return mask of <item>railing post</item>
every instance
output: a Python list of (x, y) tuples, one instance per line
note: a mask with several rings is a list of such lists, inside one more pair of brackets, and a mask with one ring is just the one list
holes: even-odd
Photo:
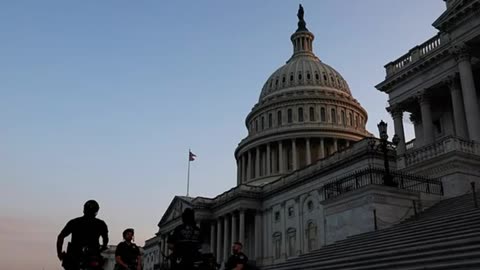
[(414, 213), (415, 218), (417, 218), (418, 214), (417, 210), (416, 201), (414, 200), (412, 200)]
[(479, 208), (476, 194), (475, 186), (475, 182), (472, 181), (471, 184), (473, 196), (475, 208)]
[(430, 193), (430, 184), (428, 178), (427, 180), (427, 191), (426, 189), (427, 193)]
[(377, 221), (376, 209), (373, 210), (374, 220), (374, 230), (376, 231), (378, 230)]

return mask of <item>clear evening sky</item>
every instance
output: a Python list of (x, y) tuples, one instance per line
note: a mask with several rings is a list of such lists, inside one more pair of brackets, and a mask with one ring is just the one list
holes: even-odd
[[(157, 231), (157, 223), (175, 194), (185, 195), (188, 151), (189, 146), (199, 158), (191, 164), (191, 195), (215, 196), (236, 184), (236, 168), (233, 152), (237, 144), (246, 134), (244, 119), (257, 100), (262, 86), (270, 74), (287, 61), (293, 51), (289, 37), (296, 30), (298, 1), (213, 1), (41, 0), (2, 0), (0, 4), (0, 245), (0, 268), (14, 270), (61, 269), (55, 253), (55, 237), (69, 219), (81, 215), (83, 202), (94, 197), (101, 205), (99, 216), (109, 224), (112, 245), (119, 243), (123, 228), (135, 227), (137, 243), (142, 244)], [(353, 94), (369, 112), (368, 129), (377, 135), (376, 125), (381, 119), (388, 120), (392, 135), (392, 119), (385, 111), (387, 96), (373, 87), (385, 77), (384, 65), (437, 33), (431, 24), (445, 9), (444, 1), (437, 0), (304, 0), (307, 28), (315, 34), (314, 50), (319, 58), (339, 71), (348, 82)], [(407, 139), (413, 138), (411, 125), (406, 124)]]

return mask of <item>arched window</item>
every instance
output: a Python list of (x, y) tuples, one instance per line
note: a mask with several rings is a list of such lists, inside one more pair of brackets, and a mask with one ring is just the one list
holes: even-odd
[(352, 126), (353, 126), (353, 124), (352, 113), (349, 113), (349, 125)]
[(314, 109), (315, 108), (311, 107), (309, 109), (309, 119), (311, 122), (315, 121)]
[(270, 129), (273, 125), (273, 117), (272, 113), (269, 113), (268, 120), (268, 126)]
[(321, 110), (321, 122), (326, 122), (326, 112), (325, 108), (322, 107)]
[(261, 130), (264, 130), (265, 128), (265, 120), (264, 116), (262, 116), (261, 121)]
[(309, 200), (311, 201), (308, 201), (307, 206), (308, 211), (313, 211), (314, 207), (313, 201)]
[(355, 128), (359, 127), (358, 126), (358, 119), (357, 115), (354, 116), (355, 120), (354, 118)]
[(304, 120), (303, 108), (298, 108), (298, 120), (299, 122), (303, 122)]
[(319, 75), (316, 71), (315, 75), (315, 79), (318, 80), (319, 80)]
[(331, 122), (335, 124), (336, 122), (337, 124), (336, 110), (332, 108), (331, 111)]
[(292, 123), (293, 119), (292, 113), (292, 109), (288, 109), (287, 112), (287, 121), (288, 123)]
[(258, 123), (258, 119), (256, 119), (255, 122), (255, 131), (258, 132), (259, 128)]
[(294, 215), (294, 207), (292, 206), (288, 208), (288, 217), (293, 217)]
[(280, 126), (282, 125), (282, 111), (278, 110), (280, 111), (277, 111), (277, 125)]
[(311, 78), (309, 71), (308, 73), (307, 71), (307, 80), (310, 80)]
[(307, 237), (308, 251), (311, 251), (315, 249), (316, 248), (317, 234), (317, 227), (313, 222), (309, 222), (307, 228)]
[(346, 116), (345, 111), (342, 110), (341, 113), (342, 121), (342, 125), (346, 126)]

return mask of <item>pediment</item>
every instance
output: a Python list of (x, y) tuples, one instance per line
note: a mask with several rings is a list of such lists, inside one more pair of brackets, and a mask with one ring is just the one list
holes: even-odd
[(192, 198), (186, 197), (175, 196), (174, 198), (165, 212), (160, 221), (158, 225), (161, 226), (161, 225), (177, 219), (180, 218), (185, 208), (192, 208), (191, 199)]

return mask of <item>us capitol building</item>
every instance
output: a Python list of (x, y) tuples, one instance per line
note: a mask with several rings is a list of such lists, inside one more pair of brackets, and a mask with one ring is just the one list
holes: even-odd
[[(230, 255), (231, 244), (236, 241), (244, 242), (244, 251), (252, 261), (262, 268), (272, 269), (313, 252), (326, 248), (330, 245), (357, 235), (391, 227), (445, 199), (458, 196), (470, 191), (472, 182), (480, 184), (480, 105), (478, 86), (480, 82), (480, 4), (479, 0), (446, 0), (446, 11), (432, 25), (439, 30), (438, 34), (385, 66), (386, 78), (375, 88), (387, 94), (395, 131), (392, 142), (387, 141), (388, 135), (382, 131), (380, 140), (366, 130), (367, 112), (355, 98), (343, 76), (314, 53), (313, 43), (315, 35), (307, 29), (302, 6), (298, 13), (298, 27), (291, 37), (293, 53), (286, 63), (271, 74), (261, 89), (258, 101), (246, 117), (247, 137), (240, 141), (234, 153), (237, 164), (237, 186), (213, 198), (175, 196), (158, 224), (159, 230), (156, 236), (146, 241), (144, 261), (146, 270), (158, 269), (164, 260), (160, 253), (168, 254), (167, 240), (174, 228), (181, 223), (181, 212), (188, 207), (195, 208), (197, 221), (204, 236), (203, 252), (212, 252), (220, 263)], [(415, 140), (405, 142), (403, 125), (405, 117), (410, 117), (415, 129)]]

